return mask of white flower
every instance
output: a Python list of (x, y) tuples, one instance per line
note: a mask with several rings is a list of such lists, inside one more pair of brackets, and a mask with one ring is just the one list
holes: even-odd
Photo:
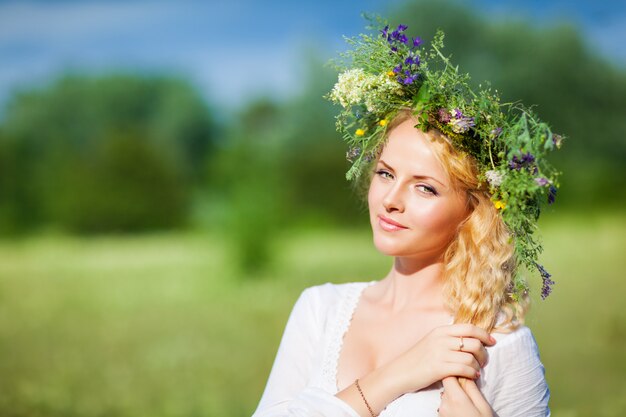
[(339, 75), (338, 81), (333, 88), (330, 94), (330, 98), (333, 102), (341, 104), (342, 107), (346, 108), (352, 105), (360, 104), (364, 104), (369, 112), (376, 112), (380, 111), (381, 104), (388, 102), (393, 95), (399, 96), (403, 95), (402, 87), (394, 78), (390, 78), (387, 74), (382, 74), (378, 76), (367, 74), (361, 69), (358, 68), (346, 71)]
[(346, 108), (352, 105), (361, 103), (363, 99), (364, 85), (367, 77), (362, 69), (357, 68), (346, 71), (340, 74), (338, 78), (338, 81), (333, 88), (330, 95), (332, 101), (340, 103), (342, 107)]
[(386, 74), (382, 74), (376, 77), (372, 76), (368, 77), (365, 92), (365, 106), (369, 112), (379, 112), (381, 109), (381, 105), (389, 102), (392, 96), (402, 96), (404, 92), (403, 92), (402, 87), (395, 78), (391, 78)]
[(494, 170), (490, 170), (485, 172), (485, 175), (490, 185), (494, 187), (497, 187), (501, 185), (503, 181), (503, 174), (500, 172)]

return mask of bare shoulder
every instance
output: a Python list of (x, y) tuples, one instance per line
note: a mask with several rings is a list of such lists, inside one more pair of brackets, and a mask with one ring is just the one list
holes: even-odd
[(517, 344), (521, 343), (526, 344), (536, 344), (534, 337), (531, 330), (527, 326), (521, 325), (513, 329), (506, 331), (501, 331), (493, 332), (492, 335), (496, 340), (497, 342), (496, 346), (506, 346), (512, 344)]

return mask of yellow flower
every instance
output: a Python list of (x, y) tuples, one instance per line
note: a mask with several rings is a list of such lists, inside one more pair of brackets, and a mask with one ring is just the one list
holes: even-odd
[(387, 125), (388, 123), (389, 122), (385, 119), (381, 119), (378, 123), (381, 127), (383, 127)]
[(494, 202), (494, 205), (497, 210), (502, 210), (506, 208), (506, 204), (503, 202), (499, 200)]
[(390, 77), (394, 77), (395, 75), (395, 73), (394, 72), (390, 70), (390, 71), (387, 72), (387, 75)]
[(357, 137), (358, 136), (363, 136), (365, 133), (366, 132), (362, 129), (357, 129), (355, 133)]

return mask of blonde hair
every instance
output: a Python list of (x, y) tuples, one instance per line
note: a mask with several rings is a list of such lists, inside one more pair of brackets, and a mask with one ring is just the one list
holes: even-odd
[[(444, 297), (448, 307), (454, 314), (456, 323), (471, 323), (488, 330), (509, 331), (514, 329), (522, 323), (529, 306), (529, 299), (513, 300), (510, 295), (510, 288), (517, 266), (514, 254), (513, 237), (493, 203), (487, 191), (479, 180), (479, 169), (475, 159), (454, 147), (450, 139), (437, 130), (431, 129), (426, 133), (431, 139), (432, 149), (447, 173), (454, 187), (461, 192), (466, 194), (469, 214), (459, 225), (455, 237), (448, 247), (444, 255)], [(389, 125), (387, 133), (408, 119), (419, 120), (409, 111), (401, 110)]]

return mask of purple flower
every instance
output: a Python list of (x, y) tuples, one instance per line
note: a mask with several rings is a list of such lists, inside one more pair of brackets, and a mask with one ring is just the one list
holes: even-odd
[(404, 60), (405, 64), (410, 65), (418, 66), (420, 65), (420, 61), (419, 56), (416, 55), (414, 56), (411, 55)]
[(537, 185), (542, 187), (547, 185), (549, 184), (549, 180), (543, 177), (538, 177), (534, 179)]
[(404, 78), (401, 78), (399, 81), (405, 85), (409, 85), (413, 83), (419, 78), (419, 74), (413, 74), (415, 75), (410, 75)]
[(453, 110), (452, 116), (448, 123), (454, 132), (459, 133), (464, 133), (468, 131), (471, 127), (475, 126), (474, 118), (472, 117), (466, 116), (460, 111), (461, 110), (457, 108)]
[(552, 287), (555, 283), (551, 278), (551, 274), (547, 272), (543, 266), (535, 262), (535, 264), (542, 278), (542, 283), (541, 298), (544, 300), (549, 296), (552, 291)]
[(522, 167), (517, 157), (515, 155), (511, 161), (509, 161), (509, 169), (514, 170), (518, 170), (522, 168)]
[(521, 155), (521, 157), (514, 155), (511, 161), (509, 161), (509, 168), (513, 170), (520, 170), (523, 168), (532, 168), (533, 172), (536, 171), (536, 167), (532, 166), (536, 158), (529, 152), (526, 153)]
[[(407, 63), (408, 67), (404, 68), (402, 63), (393, 68), (393, 72), (397, 75), (397, 81), (405, 85), (409, 85), (413, 83), (419, 79), (419, 74), (416, 69), (411, 69), (411, 65)], [(411, 56), (405, 60), (407, 61), (411, 60)], [(413, 59), (412, 62), (416, 62)]]
[(557, 192), (557, 188), (553, 185), (551, 185), (549, 189), (548, 196), (548, 204), (553, 204), (555, 201)]
[(527, 165), (528, 165), (534, 162), (535, 161), (535, 157), (529, 152), (528, 152), (522, 156), (522, 162)]
[(438, 117), (439, 121), (443, 123), (447, 123), (450, 121), (451, 117), (450, 113), (444, 108), (440, 108), (438, 111)]
[(461, 118), (457, 118), (453, 119), (448, 123), (452, 125), (452, 130), (457, 133), (464, 133), (468, 131), (471, 127), (475, 126), (474, 118), (470, 117), (463, 117)]
[(392, 51), (397, 51), (397, 46), (394, 46), (393, 44), (397, 42), (401, 43), (405, 45), (408, 43), (408, 37), (403, 33), (407, 28), (407, 26), (400, 24), (390, 35), (388, 32), (388, 25), (381, 31), (382, 36), (386, 38), (388, 42), (392, 47)]
[(384, 38), (388, 38), (388, 31), (389, 27), (390, 26), (386, 25), (383, 30), (381, 30), (382, 37)]
[(415, 48), (419, 47), (422, 43), (422, 41), (420, 37), (415, 37), (417, 38), (413, 38), (413, 47)]

